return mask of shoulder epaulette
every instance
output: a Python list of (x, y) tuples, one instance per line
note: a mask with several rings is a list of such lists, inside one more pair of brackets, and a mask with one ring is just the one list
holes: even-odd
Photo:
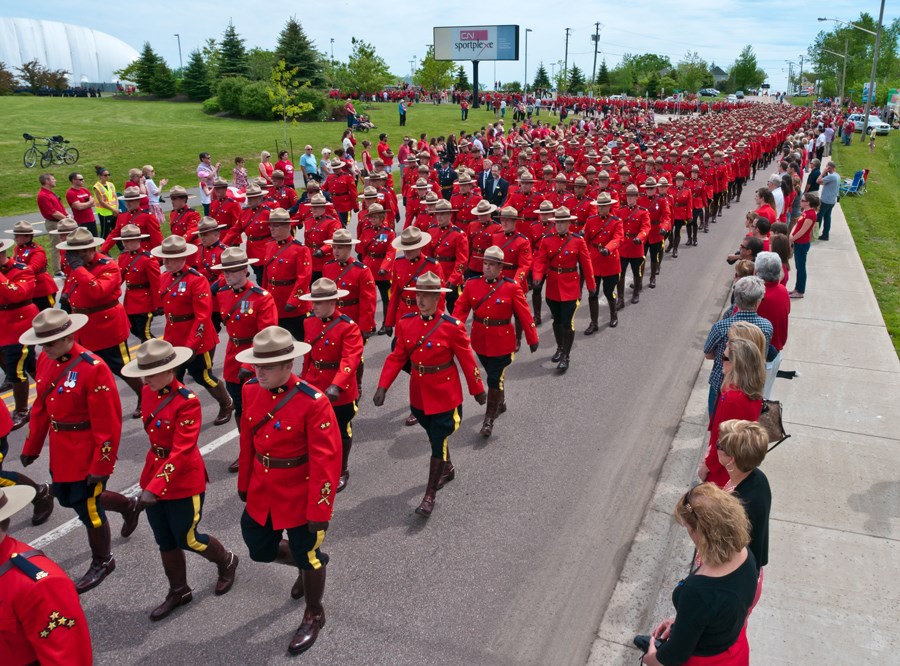
[(401, 318), (401, 319), (405, 319), (418, 316), (418, 313), (414, 312), (409, 312), (411, 313), (404, 314)]
[(110, 263), (111, 263), (111, 259), (107, 257), (103, 257), (99, 258), (97, 263), (103, 265)]
[(89, 351), (85, 351), (81, 353), (82, 359), (92, 364), (92, 365), (96, 365), (100, 363), (100, 359), (96, 357)]
[(201, 273), (198, 272), (195, 268), (191, 267), (189, 268), (188, 268), (187, 272), (197, 276), (203, 277)]
[(583, 234), (580, 232), (571, 232), (571, 235), (574, 237), (579, 238), (583, 238)]
[(365, 268), (365, 266), (362, 262), (358, 260), (354, 260), (353, 263), (353, 265), (359, 268)]
[(187, 388), (182, 386), (178, 390), (183, 397), (187, 399), (191, 399), (196, 398), (196, 395)]
[(143, 252), (142, 250), (142, 256), (153, 258), (153, 255), (148, 251), (144, 250)]
[(259, 294), (267, 294), (266, 290), (261, 287), (257, 285), (255, 285), (251, 287), (251, 291), (254, 293)]
[(245, 384), (258, 384), (258, 378), (254, 377), (253, 378), (246, 381)]
[(220, 291), (227, 286), (223, 283), (218, 280), (210, 284), (211, 293), (216, 294)]
[(455, 325), (459, 325), (460, 321), (451, 315), (446, 313), (442, 313), (441, 317), (443, 321), (449, 322)]
[(349, 316), (343, 313), (341, 313), (338, 318), (348, 323), (352, 323), (353, 321)]
[(303, 245), (304, 247), (304, 243), (295, 238), (292, 240), (292, 244), (294, 244), (302, 247)]
[(318, 399), (322, 397), (322, 393), (312, 386), (305, 381), (301, 380), (296, 385), (301, 391), (313, 399)]
[(335, 263), (336, 263), (336, 261), (335, 259), (331, 259), (331, 260), (325, 262), (325, 266)]
[(9, 561), (14, 567), (18, 569), (30, 579), (35, 582), (40, 580), (49, 576), (48, 572), (42, 569), (20, 554), (14, 554)]
[(511, 283), (515, 283), (515, 280), (507, 276), (503, 276), (502, 279), (503, 282)]
[(29, 267), (28, 265), (22, 262), (15, 261), (14, 263), (14, 267), (20, 270), (23, 270)]

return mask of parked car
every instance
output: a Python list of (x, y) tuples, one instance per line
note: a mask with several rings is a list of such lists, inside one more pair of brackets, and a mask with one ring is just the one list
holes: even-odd
[[(868, 126), (875, 130), (876, 134), (881, 135), (885, 135), (889, 133), (890, 129), (890, 125), (883, 121), (876, 115), (870, 114), (869, 119)], [(856, 132), (861, 132), (864, 121), (864, 114), (851, 114), (847, 119), (853, 121), (856, 127)]]
[(739, 100), (738, 99), (735, 94), (731, 94), (727, 96), (727, 100), (725, 100), (729, 103), (735, 103)]
[(719, 95), (719, 91), (713, 88), (705, 88), (698, 91), (698, 95), (702, 97), (715, 97)]
[(744, 91), (740, 90), (735, 92), (735, 97), (738, 99), (744, 99)]

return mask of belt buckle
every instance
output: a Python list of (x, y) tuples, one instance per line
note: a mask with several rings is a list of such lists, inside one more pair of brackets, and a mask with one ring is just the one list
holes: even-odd
[(264, 468), (269, 469), (270, 467), (270, 457), (268, 454), (264, 454), (262, 457), (261, 463), (263, 464)]
[(427, 367), (423, 364), (420, 363), (416, 364), (416, 368), (419, 373), (419, 374), (424, 375), (425, 373), (425, 367)]
[(57, 422), (53, 420), (51, 420), (51, 429), (55, 432), (59, 432), (59, 427)]
[(172, 318), (172, 314), (170, 313), (166, 313), (166, 315), (165, 315), (167, 320), (170, 324), (174, 323)]

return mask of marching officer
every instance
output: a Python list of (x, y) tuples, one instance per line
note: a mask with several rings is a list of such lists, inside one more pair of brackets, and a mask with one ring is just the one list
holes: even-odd
[(650, 224), (650, 229), (645, 242), (645, 254), (649, 254), (651, 263), (651, 274), (648, 286), (652, 289), (656, 287), (656, 277), (659, 272), (660, 265), (663, 255), (663, 243), (671, 228), (671, 210), (669, 206), (667, 197), (657, 192), (657, 180), (650, 175), (640, 187), (645, 188), (645, 196), (638, 198), (638, 206), (644, 208), (648, 213)]
[(241, 215), (241, 205), (236, 201), (228, 196), (228, 182), (220, 177), (214, 178), (213, 189), (213, 196), (210, 205), (209, 217), (215, 219), (218, 224), (222, 225), (222, 228), (229, 229), (239, 222)]
[(368, 267), (374, 278), (376, 287), (381, 296), (382, 308), (382, 324), (376, 335), (384, 335), (386, 331), (386, 319), (390, 297), (390, 270), (385, 268), (387, 255), (392, 251), (392, 243), (395, 238), (395, 233), (391, 227), (385, 225), (386, 212), (382, 204), (371, 204), (367, 212), (368, 226), (359, 233), (359, 244), (357, 250), (357, 254), (360, 260)]
[(704, 233), (708, 233), (708, 220), (705, 216), (705, 212), (707, 208), (708, 200), (707, 187), (704, 179), (700, 177), (701, 169), (699, 165), (695, 164), (691, 166), (690, 175), (687, 186), (691, 190), (693, 210), (691, 220), (688, 225), (688, 235), (687, 246), (698, 246), (697, 236), (699, 227), (703, 229)]
[(125, 375), (142, 379), (145, 385), (142, 403), (144, 427), (150, 442), (140, 479), (141, 494), (138, 503), (144, 509), (158, 547), (169, 586), (169, 590), (163, 603), (151, 611), (150, 620), (157, 621), (167, 617), (173, 610), (192, 601), (192, 591), (187, 582), (184, 551), (189, 550), (216, 564), (219, 572), (214, 594), (219, 595), (227, 593), (234, 583), (238, 557), (215, 538), (198, 531), (206, 490), (207, 474), (198, 443), (202, 419), (202, 410), (199, 399), (175, 378), (175, 370), (190, 359), (193, 353), (190, 348), (173, 346), (164, 340), (152, 339), (143, 343), (136, 352), (136, 359), (122, 369)]
[(19, 343), (19, 337), (31, 327), (31, 322), (39, 312), (32, 299), (36, 283), (33, 271), (29, 266), (8, 256), (8, 251), (14, 244), (14, 240), (4, 239), (0, 241), (0, 258), (4, 259), (0, 271), (0, 343), (0, 352), (6, 379), (11, 385), (14, 397), (14, 407), (11, 430), (16, 430), (24, 426), (28, 421), (30, 413), (28, 405), (29, 385), (28, 376), (34, 377), (36, 372), (35, 349)]
[[(287, 329), (270, 327), (255, 335), (252, 347), (237, 355), (237, 362), (251, 364), (257, 376), (243, 387), (244, 410), (240, 432), (240, 460), (237, 493), (246, 504), (241, 520), (241, 531), (252, 560), (260, 562), (274, 562), (300, 568), (300, 574), (291, 591), (292, 599), (307, 598), (302, 622), (288, 647), (290, 654), (299, 654), (312, 647), (326, 619), (322, 603), (329, 557), (321, 549), (333, 510), (341, 463), (341, 443), (334, 410), (324, 395), (292, 372), (293, 360), (309, 352), (310, 345), (294, 340)], [(281, 538), (287, 529), (287, 540)]]
[[(492, 246), (486, 250), (484, 258), (484, 276), (467, 281), (452, 315), (464, 323), (468, 317), (469, 312), (473, 311), (473, 322), (471, 330), (471, 344), (486, 373), (488, 386), (486, 413), (480, 434), (486, 438), (491, 436), (495, 419), (506, 410), (504, 379), (505, 369), (511, 364), (517, 344), (516, 335), (518, 330), (524, 330), (527, 342), (532, 353), (537, 350), (539, 342), (532, 315), (519, 282), (501, 274), (509, 265), (505, 260), (504, 250), (497, 246)], [(512, 319), (515, 318), (517, 326), (513, 327)]]
[(590, 293), (596, 290), (590, 258), (583, 236), (569, 232), (570, 225), (574, 218), (565, 206), (554, 210), (555, 232), (541, 241), (533, 263), (533, 279), (538, 289), (547, 281), (546, 298), (553, 321), (553, 329), (557, 344), (557, 349), (551, 360), (558, 364), (557, 369), (565, 373), (569, 368), (571, 347), (574, 341), (574, 316), (577, 309), (581, 291), (579, 268)]
[(527, 236), (532, 225), (538, 221), (538, 215), (537, 211), (540, 205), (545, 199), (544, 194), (535, 190), (535, 178), (530, 172), (525, 171), (517, 179), (519, 189), (509, 195), (506, 205), (515, 209), (521, 213), (521, 221), (516, 229)]
[(65, 664), (73, 666), (91, 666), (94, 662), (88, 625), (75, 588), (65, 571), (40, 551), (23, 542), (17, 540), (9, 534), (10, 518), (34, 500), (34, 489), (21, 485), (14, 487), (0, 487), (0, 606), (4, 611), (0, 616), (0, 644), (3, 648), (4, 663), (13, 666), (29, 664)]
[(544, 199), (536, 211), (538, 215), (538, 221), (532, 224), (529, 235), (532, 248), (532, 275), (529, 276), (530, 286), (532, 293), (532, 305), (535, 323), (538, 327), (542, 321), (541, 313), (543, 303), (541, 287), (537, 285), (533, 279), (533, 260), (542, 239), (555, 233), (554, 214), (554, 204), (548, 199)]
[[(65, 259), (65, 250), (58, 250), (59, 244), (65, 242), (70, 234), (78, 228), (77, 222), (70, 218), (63, 218), (58, 222), (56, 230), (49, 231), (50, 240), (50, 244), (56, 246), (60, 256), (60, 272), (67, 278), (72, 269)], [(68, 296), (64, 292), (59, 295), (59, 306), (68, 312), (72, 309), (68, 300)]]
[[(262, 205), (264, 192), (257, 184), (250, 184), (245, 191), (247, 208), (242, 211), (240, 220), (225, 233), (223, 243), (228, 246), (236, 246), (241, 244), (242, 234), (246, 234), (246, 250), (247, 256), (261, 261), (265, 258), (268, 244), (271, 240), (269, 225), (270, 209)], [(254, 267), (258, 284), (262, 281), (262, 267)]]
[(212, 323), (212, 315), (214, 307), (210, 284), (195, 268), (186, 268), (186, 259), (197, 253), (197, 245), (186, 243), (181, 236), (168, 236), (162, 244), (151, 251), (153, 256), (162, 259), (165, 274), (161, 276), (160, 291), (160, 300), (166, 323), (163, 338), (173, 345), (188, 347), (194, 352), (193, 356), (176, 371), (176, 376), (181, 382), (187, 372), (215, 398), (219, 406), (219, 411), (213, 423), (218, 426), (228, 423), (234, 410), (234, 404), (227, 392), (225, 384), (212, 374), (212, 358), (218, 338)]
[(493, 244), (493, 235), (502, 231), (500, 225), (495, 222), (492, 215), (499, 208), (485, 199), (481, 199), (475, 207), (469, 211), (476, 219), (469, 223), (466, 229), (469, 246), (469, 257), (467, 269), (465, 275), (466, 279), (482, 274), (482, 257), (485, 250)]
[[(342, 458), (340, 478), (335, 492), (340, 492), (345, 488), (349, 478), (348, 463), (353, 441), (352, 420), (358, 410), (359, 387), (358, 380), (358, 367), (362, 364), (363, 350), (363, 337), (356, 322), (340, 309), (340, 302), (352, 292), (338, 287), (338, 283), (328, 278), (321, 278), (311, 285), (310, 294), (305, 294), (300, 298), (311, 303), (314, 315), (304, 321), (305, 337), (312, 349), (303, 357), (302, 379), (325, 394), (332, 403), (342, 443)], [(335, 235), (348, 232), (341, 228)]]
[[(673, 260), (678, 257), (678, 250), (681, 238), (681, 231), (685, 226), (690, 224), (693, 211), (692, 189), (686, 185), (684, 172), (678, 171), (674, 177), (675, 185), (674, 191), (671, 194), (674, 200), (673, 207), (674, 230), (667, 248), (666, 253), (671, 251)], [(689, 242), (691, 237), (689, 233)]]
[(211, 267), (220, 263), (222, 254), (227, 246), (220, 241), (221, 230), (227, 228), (225, 224), (218, 221), (212, 217), (203, 217), (198, 225), (197, 231), (200, 242), (194, 266), (207, 280), (211, 284), (217, 281), (220, 277), (217, 272)]
[[(69, 273), (62, 289), (73, 313), (87, 315), (88, 321), (78, 341), (104, 361), (113, 374), (122, 378), (135, 393), (139, 399), (131, 418), (140, 418), (140, 399), (142, 391), (141, 381), (121, 375), (121, 368), (132, 359), (127, 343), (130, 325), (124, 306), (120, 302), (122, 279), (118, 264), (95, 249), (104, 242), (92, 236), (86, 228), (80, 227), (71, 233), (65, 242), (58, 245), (59, 250), (65, 250), (65, 262), (69, 267)], [(117, 231), (109, 239), (117, 237), (122, 227), (117, 225)]]
[(138, 187), (126, 187), (120, 199), (125, 202), (127, 210), (118, 214), (115, 226), (105, 241), (101, 241), (99, 253), (106, 255), (116, 242), (112, 239), (121, 235), (121, 229), (127, 224), (134, 224), (144, 233), (148, 234), (148, 239), (143, 242), (142, 249), (148, 250), (162, 242), (162, 235), (158, 218), (146, 208), (141, 207), (141, 201), (144, 196)]
[(385, 361), (373, 401), (376, 406), (383, 406), (387, 391), (405, 365), (410, 364), (409, 396), (411, 412), (426, 432), (431, 446), (430, 468), (425, 494), (415, 513), (427, 518), (433, 512), (436, 490), (455, 478), (455, 469), (450, 461), (447, 441), (461, 423), (463, 394), (455, 359), (465, 376), (469, 391), (480, 405), (484, 405), (487, 399), (467, 333), (463, 323), (438, 309), (442, 294), (449, 291), (435, 272), (428, 271), (411, 286), (402, 287), (409, 292), (414, 292), (418, 311), (406, 314), (397, 324), (396, 345)]
[(589, 218), (584, 229), (584, 238), (591, 258), (593, 273), (597, 287), (588, 297), (590, 316), (590, 324), (583, 333), (590, 336), (599, 330), (598, 320), (599, 316), (599, 292), (601, 285), (608, 304), (610, 315), (609, 328), (618, 326), (615, 290), (617, 285), (621, 268), (618, 250), (624, 239), (621, 219), (611, 213), (612, 206), (619, 202), (611, 198), (608, 192), (601, 192), (597, 199), (597, 214)]
[(48, 264), (45, 249), (34, 242), (34, 236), (43, 232), (36, 232), (31, 224), (26, 221), (20, 221), (15, 223), (12, 230), (8, 230), (7, 233), (13, 233), (16, 246), (15, 260), (30, 267), (35, 276), (35, 286), (32, 299), (40, 311), (54, 306), (58, 288), (56, 282), (47, 269)]
[(311, 212), (301, 219), (304, 229), (304, 242), (312, 257), (312, 267), (311, 282), (322, 277), (322, 270), (326, 262), (331, 259), (331, 248), (325, 241), (331, 239), (335, 231), (342, 227), (341, 221), (326, 213), (327, 202), (323, 196), (315, 195), (310, 200)]
[(628, 267), (631, 267), (634, 284), (634, 289), (631, 301), (634, 305), (639, 302), (639, 296), (642, 286), (643, 267), (645, 262), (644, 251), (644, 244), (650, 232), (650, 217), (648, 211), (637, 204), (639, 191), (637, 185), (631, 184), (626, 189), (626, 205), (618, 208), (616, 214), (622, 221), (623, 225), (624, 240), (619, 249), (621, 272), (617, 288), (617, 309), (624, 308), (625, 275)]
[[(236, 361), (236, 355), (252, 345), (253, 338), (259, 331), (277, 324), (278, 316), (275, 300), (270, 293), (249, 281), (249, 268), (257, 260), (248, 258), (242, 247), (230, 247), (223, 252), (220, 263), (212, 267), (214, 271), (220, 272), (225, 286), (217, 291), (215, 305), (228, 336), (223, 367), (223, 377), (227, 391), (233, 403), (236, 423), (239, 427), (242, 411), (242, 384), (252, 377), (253, 372)], [(232, 474), (238, 471), (238, 458), (227, 468)]]
[(450, 201), (452, 207), (456, 212), (456, 225), (465, 231), (468, 229), (468, 224), (475, 219), (471, 211), (479, 202), (481, 198), (480, 193), (475, 193), (474, 188), (475, 183), (468, 172), (460, 172), (458, 179), (459, 192), (451, 196)]
[(290, 215), (283, 209), (276, 209), (271, 213), (269, 224), (273, 240), (269, 245), (262, 266), (263, 280), (261, 284), (273, 297), (277, 307), (278, 325), (290, 331), (295, 339), (302, 340), (304, 335), (303, 322), (310, 309), (308, 304), (300, 300), (300, 296), (308, 292), (311, 279), (312, 261), (309, 249), (302, 243), (292, 236)]
[(43, 351), (38, 360), (36, 394), (29, 424), (29, 432), (20, 457), (22, 465), (27, 467), (38, 459), (49, 431), (51, 477), (53, 482), (53, 494), (62, 506), (74, 509), (87, 529), (92, 558), (89, 570), (74, 584), (79, 594), (96, 587), (116, 568), (111, 551), (111, 534), (105, 511), (113, 511), (123, 515), (122, 537), (129, 537), (136, 528), (140, 515), (136, 500), (105, 489), (107, 481), (114, 470), (121, 436), (122, 418), (118, 392), (113, 374), (100, 357), (88, 351), (76, 341), (75, 333), (88, 325), (88, 317), (82, 314), (69, 315), (52, 307), (37, 315), (30, 328), (21, 335), (20, 342), (25, 345), (42, 345)]
[[(502, 269), (502, 275), (516, 281), (524, 294), (529, 290), (529, 277), (532, 265), (532, 248), (530, 238), (520, 231), (519, 227), (521, 219), (519, 211), (511, 206), (505, 206), (500, 212), (498, 219), (501, 227), (501, 231), (493, 235), (493, 243), (503, 251), (505, 259)], [(515, 323), (516, 335), (516, 343), (515, 352), (520, 349), (523, 330), (520, 320), (516, 319)]]
[(294, 187), (285, 185), (285, 174), (282, 170), (276, 169), (272, 175), (272, 185), (268, 188), (268, 192), (263, 202), (271, 208), (281, 208), (287, 210), (291, 210), (298, 201), (298, 196)]
[(173, 208), (169, 215), (170, 234), (182, 236), (188, 241), (193, 243), (197, 241), (196, 235), (201, 217), (199, 213), (187, 205), (188, 199), (192, 197), (183, 186), (173, 186), (168, 193)]
[(439, 200), (435, 206), (435, 222), (428, 231), (432, 238), (427, 254), (435, 259), (440, 267), (440, 274), (445, 283), (451, 290), (446, 298), (447, 310), (452, 311), (455, 303), (460, 293), (468, 260), (468, 239), (460, 228), (452, 224), (453, 215), (455, 211), (447, 200)]
[[(358, 207), (356, 179), (347, 170), (347, 163), (339, 159), (334, 159), (329, 164), (334, 173), (327, 177), (320, 189), (331, 194), (333, 204), (338, 214), (341, 226), (346, 228), (349, 222), (351, 213)], [(330, 238), (330, 232), (325, 238)]]
[(141, 242), (149, 236), (142, 233), (137, 226), (131, 224), (123, 226), (121, 236), (114, 238), (123, 244), (123, 251), (118, 258), (120, 273), (126, 289), (124, 305), (130, 324), (130, 332), (143, 342), (153, 337), (150, 329), (154, 315), (160, 308), (159, 296), (160, 274), (159, 262), (148, 252), (141, 249)]

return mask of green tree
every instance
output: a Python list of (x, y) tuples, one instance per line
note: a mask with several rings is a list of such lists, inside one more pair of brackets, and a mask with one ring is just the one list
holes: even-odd
[[(267, 89), (272, 111), (276, 116), (281, 117), (283, 123), (284, 137), (284, 142), (287, 143), (287, 126), (289, 120), (293, 125), (303, 116), (313, 110), (313, 104), (302, 101), (299, 97), (301, 86), (297, 79), (298, 67), (288, 68), (285, 59), (280, 59), (272, 71)], [(302, 87), (309, 87), (309, 82), (305, 82)]]
[(602, 86), (608, 86), (610, 82), (610, 76), (608, 68), (604, 58), (598, 71), (597, 76), (596, 83)]
[(460, 65), (457, 72), (457, 76), (455, 84), (456, 89), (466, 91), (471, 89), (471, 85), (467, 77), (467, 73), (464, 67)]
[(542, 61), (541, 61), (535, 75), (534, 80), (530, 87), (533, 89), (546, 90), (552, 86), (546, 69)]
[(277, 62), (277, 58), (274, 52), (256, 47), (247, 52), (247, 76), (252, 80), (259, 80), (268, 81)]
[(261, 81), (251, 81), (242, 88), (240, 96), (238, 109), (241, 116), (263, 120), (269, 120), (273, 119), (273, 114), (268, 94), (268, 83)]
[(647, 95), (648, 98), (653, 98), (657, 97), (660, 89), (660, 77), (656, 72), (652, 72), (649, 76), (642, 80), (642, 86)]
[(522, 84), (518, 81), (510, 81), (502, 84), (501, 88), (503, 92), (517, 93), (522, 92)]
[(247, 55), (243, 40), (238, 34), (232, 22), (230, 20), (219, 48), (220, 56), (218, 75), (221, 78), (229, 76), (246, 76), (248, 68)]
[(226, 77), (219, 82), (217, 86), (216, 93), (219, 99), (221, 108), (226, 111), (233, 113), (240, 113), (240, 99), (243, 88), (251, 82), (244, 77)]
[(300, 83), (308, 82), (315, 87), (319, 87), (325, 84), (323, 58), (316, 50), (314, 44), (305, 33), (300, 22), (293, 15), (287, 21), (279, 35), (275, 51), (276, 59), (283, 59), (288, 69), (296, 68), (297, 72), (296, 76)]
[(580, 91), (584, 91), (586, 87), (586, 81), (583, 72), (576, 64), (573, 64), (569, 70), (568, 74), (567, 89), (571, 92), (576, 93)]
[(394, 79), (386, 62), (377, 54), (373, 45), (360, 39), (351, 38), (352, 50), (348, 60), (347, 66), (350, 89), (362, 93), (370, 93), (380, 90)]
[(736, 90), (749, 89), (754, 89), (759, 87), (765, 80), (766, 74), (758, 65), (757, 59), (752, 46), (748, 44), (744, 47), (735, 61), (730, 71), (730, 76), (734, 83)]
[(0, 62), (0, 95), (6, 95), (11, 94), (16, 86), (16, 78), (12, 71), (8, 69), (5, 62)]
[(161, 60), (156, 66), (150, 81), (150, 87), (148, 92), (161, 99), (168, 99), (174, 97), (177, 93), (177, 83), (174, 74), (164, 61)]
[(203, 58), (201, 51), (195, 49), (189, 56), (188, 64), (183, 73), (183, 78), (181, 83), (182, 91), (187, 95), (189, 99), (197, 101), (203, 101), (207, 99), (211, 96), (211, 90), (209, 72)]
[(219, 72), (221, 61), (221, 53), (216, 39), (212, 38), (208, 38), (201, 49), (201, 53), (209, 75), (211, 86), (219, 79)]
[(152, 94), (152, 80), (156, 72), (157, 65), (162, 62), (161, 57), (154, 51), (149, 42), (145, 42), (134, 70), (134, 81), (140, 91), (146, 94)]
[(705, 85), (711, 76), (708, 64), (695, 52), (688, 51), (677, 66), (677, 78), (679, 86), (684, 91), (695, 92)]
[(429, 46), (426, 56), (422, 60), (414, 76), (414, 82), (427, 90), (432, 91), (444, 90), (452, 84), (453, 78), (454, 63), (451, 61), (439, 61), (435, 59), (433, 46)]

